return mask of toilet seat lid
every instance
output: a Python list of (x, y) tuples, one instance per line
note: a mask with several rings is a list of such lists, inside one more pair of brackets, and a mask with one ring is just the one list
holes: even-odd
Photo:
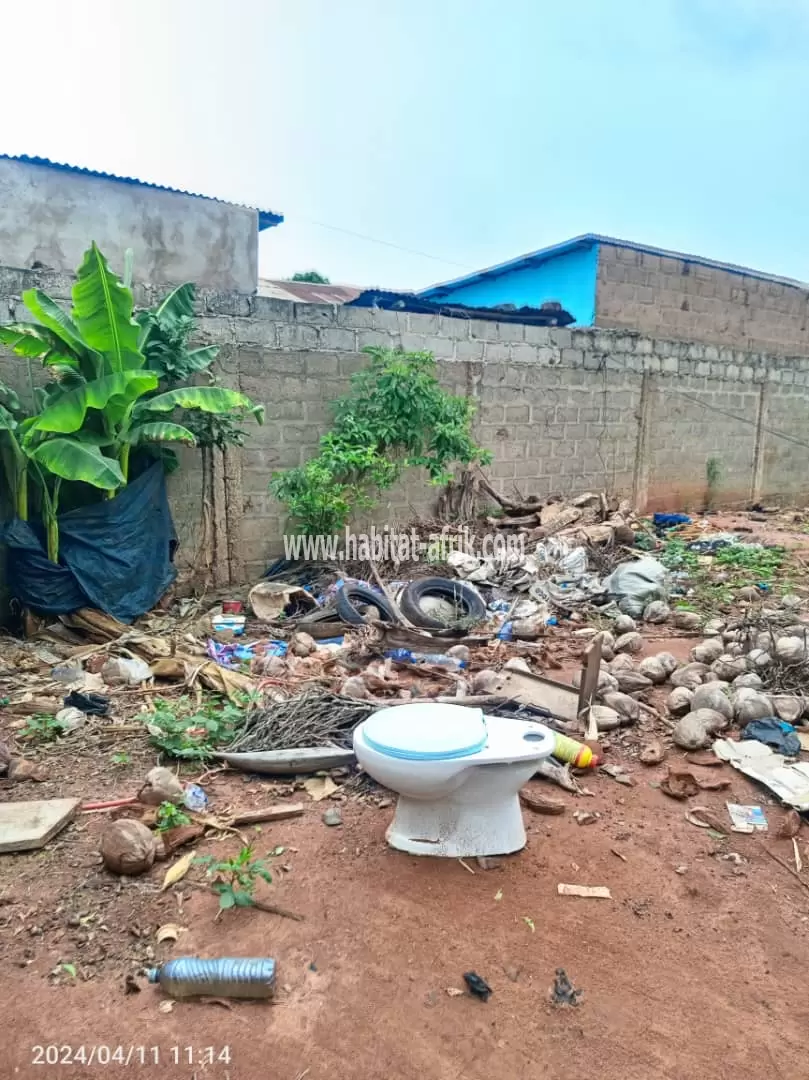
[(456, 759), (477, 753), (485, 747), (487, 740), (486, 722), (482, 710), (455, 705), (425, 702), (384, 708), (373, 714), (363, 725), (363, 736), (369, 747), (390, 757), (407, 760), (435, 761)]

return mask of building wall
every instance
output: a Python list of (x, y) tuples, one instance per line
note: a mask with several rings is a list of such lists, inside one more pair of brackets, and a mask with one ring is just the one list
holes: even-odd
[[(301, 464), (314, 451), (330, 420), (330, 403), (347, 388), (351, 374), (367, 362), (361, 350), (371, 344), (434, 352), (443, 385), (476, 401), (475, 436), (495, 457), (489, 472), (500, 491), (542, 494), (604, 489), (629, 497), (646, 510), (700, 510), (705, 502), (708, 460), (716, 458), (720, 476), (714, 496), (718, 505), (743, 506), (754, 500), (804, 502), (809, 498), (809, 440), (805, 432), (809, 403), (809, 355), (790, 357), (602, 329), (554, 329), (338, 306), (302, 304), (207, 291), (200, 294), (199, 342), (219, 345), (218, 369), (223, 382), (266, 403), (267, 417), (263, 428), (250, 425), (248, 443), (223, 464), (227, 559), (216, 569), (237, 581), (257, 579), (273, 556), (283, 552), (284, 510), (267, 491), (272, 471)], [(181, 544), (180, 563), (193, 561), (199, 548), (201, 512), (199, 455), (186, 449), (181, 470), (170, 478), (170, 494)], [(381, 499), (375, 519), (404, 522), (432, 509), (437, 491), (414, 471)], [(37, 284), (60, 300), (69, 297), (70, 280), (65, 276), (0, 270), (0, 321), (18, 311), (21, 289)], [(0, 379), (26, 391), (25, 362), (0, 354)], [(151, 302), (155, 293), (139, 288), (139, 303)]]
[(601, 327), (628, 328), (647, 334), (785, 354), (809, 352), (809, 291), (790, 284), (765, 281), (745, 274), (705, 266), (683, 259), (650, 254), (618, 246), (601, 244), (599, 249), (595, 324)]
[(12, 160), (0, 159), (0, 266), (30, 268), (36, 261), (57, 271), (72, 272), (78, 267), (83, 253), (94, 239), (114, 267), (121, 271), (127, 247), (135, 251), (135, 280), (177, 284), (188, 280), (212, 289), (253, 293), (257, 285), (258, 223), (256, 210), (207, 199)]
[(508, 303), (518, 307), (525, 306), (539, 307), (544, 301), (558, 301), (573, 316), (578, 325), (590, 325), (594, 322), (597, 256), (597, 245), (560, 254), (532, 267), (489, 276), (473, 284), (445, 290), (428, 290), (429, 299), (453, 301), (471, 306), (491, 307)]

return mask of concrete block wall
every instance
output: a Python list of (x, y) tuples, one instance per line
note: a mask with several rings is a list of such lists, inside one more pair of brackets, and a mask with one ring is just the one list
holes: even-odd
[(809, 351), (809, 290), (788, 282), (768, 281), (747, 275), (696, 264), (688, 261), (601, 243), (599, 247), (595, 325), (610, 328), (626, 327), (657, 337), (673, 337), (747, 349), (789, 354)]
[[(351, 374), (368, 361), (361, 348), (378, 345), (433, 352), (439, 361), (439, 377), (446, 387), (476, 401), (475, 437), (495, 455), (489, 474), (502, 493), (570, 494), (597, 488), (632, 497), (641, 508), (699, 510), (704, 503), (708, 459), (717, 458), (720, 477), (715, 495), (718, 505), (744, 505), (754, 498), (803, 503), (809, 496), (809, 438), (803, 434), (809, 406), (809, 356), (787, 356), (606, 329), (549, 329), (515, 324), (289, 302), (206, 291), (199, 296), (199, 343), (219, 345), (218, 371), (223, 382), (266, 404), (267, 422), (260, 429), (248, 421), (248, 443), (227, 462), (227, 527), (240, 571), (248, 581), (260, 576), (270, 558), (283, 552), (284, 514), (267, 490), (272, 471), (298, 465), (316, 451), (319, 438), (329, 427), (330, 403), (348, 388)], [(184, 450), (181, 470), (170, 478), (169, 487), (184, 560), (193, 560), (197, 550), (201, 515), (199, 455), (193, 450)], [(382, 497), (374, 519), (404, 522), (432, 509), (437, 492), (415, 471)], [(35, 275), (4, 275), (0, 270), (0, 311), (19, 312), (19, 292)], [(24, 362), (0, 355), (0, 378), (25, 386)], [(69, 284), (51, 275), (41, 286), (65, 297)], [(141, 288), (139, 302), (150, 302), (155, 292)]]

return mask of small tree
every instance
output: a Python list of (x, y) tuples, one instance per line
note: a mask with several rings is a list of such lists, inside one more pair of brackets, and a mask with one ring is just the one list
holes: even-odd
[(311, 535), (334, 533), (344, 527), (356, 512), (370, 508), (379, 492), (391, 486), (407, 467), (425, 467), (433, 484), (440, 485), (449, 481), (451, 463), (487, 463), (492, 456), (473, 442), (470, 429), (475, 406), (468, 398), (448, 394), (438, 383), (436, 362), (432, 354), (369, 347), (370, 365), (352, 376), (350, 392), (335, 403), (335, 420), (332, 430), (321, 438), (319, 453), (300, 467), (274, 474), (269, 488), (282, 501), (301, 532)]
[(300, 282), (326, 285), (330, 284), (330, 279), (315, 270), (311, 270), (303, 272), (298, 272), (292, 275), (289, 280), (293, 282)]

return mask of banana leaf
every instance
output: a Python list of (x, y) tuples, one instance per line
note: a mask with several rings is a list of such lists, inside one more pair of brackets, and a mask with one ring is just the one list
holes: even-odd
[(239, 409), (245, 409), (253, 413), (259, 423), (263, 422), (263, 406), (254, 406), (250, 399), (242, 393), (217, 386), (205, 387), (192, 386), (175, 389), (149, 398), (137, 404), (133, 412), (136, 417), (146, 412), (169, 412), (176, 408), (196, 409), (212, 413), (224, 413)]
[(115, 373), (144, 367), (144, 358), (138, 347), (139, 328), (133, 317), (133, 298), (131, 292), (110, 269), (104, 256), (94, 242), (85, 254), (73, 288), (73, 314), (76, 326), (82, 338), (90, 348), (102, 354), (108, 370)]
[(196, 445), (196, 438), (193, 433), (184, 426), (166, 421), (144, 423), (134, 427), (124, 437), (126, 442), (135, 445), (146, 442), (171, 442), (178, 441)]
[(78, 431), (84, 422), (88, 408), (103, 410), (112, 404), (118, 408), (110, 408), (110, 414), (122, 415), (131, 403), (146, 393), (156, 388), (158, 380), (154, 372), (131, 370), (109, 375), (87, 382), (56, 397), (35, 420), (30, 430), (70, 433)]
[(54, 301), (41, 290), (33, 289), (23, 292), (22, 298), (25, 305), (41, 325), (51, 331), (67, 348), (68, 354), (72, 353), (79, 357), (84, 357), (91, 351), (81, 336), (79, 329), (68, 314)]
[(63, 438), (54, 438), (41, 443), (28, 451), (29, 457), (55, 475), (68, 480), (85, 482), (104, 490), (115, 490), (126, 482), (117, 461), (103, 456), (98, 448), (75, 439)]

